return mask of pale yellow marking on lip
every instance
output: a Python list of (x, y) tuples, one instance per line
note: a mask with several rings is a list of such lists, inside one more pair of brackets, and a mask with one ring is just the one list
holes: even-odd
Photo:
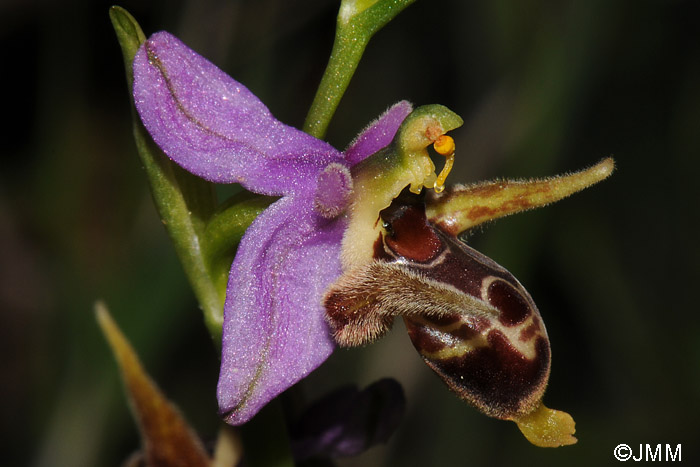
[(466, 321), (462, 320), (443, 326), (438, 326), (419, 317), (413, 319), (426, 327), (421, 330), (435, 339), (445, 344), (446, 347), (434, 352), (428, 352), (422, 349), (421, 353), (424, 357), (435, 360), (446, 359), (456, 357), (462, 357), (477, 348), (489, 346), (486, 335), (491, 328), (487, 328), (485, 332), (467, 340), (463, 340), (456, 337), (452, 337), (451, 332), (457, 330), (463, 325), (470, 325)]

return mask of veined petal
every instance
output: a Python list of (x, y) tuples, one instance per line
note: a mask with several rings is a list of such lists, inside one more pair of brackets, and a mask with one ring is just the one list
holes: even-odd
[(404, 119), (410, 114), (413, 109), (412, 105), (407, 101), (401, 101), (395, 104), (362, 131), (358, 137), (353, 141), (345, 152), (345, 159), (351, 166), (356, 164), (390, 144)]
[(277, 195), (305, 192), (309, 189), (307, 182), (329, 163), (342, 161), (342, 155), (330, 145), (275, 119), (264, 104), (246, 88), (167, 32), (159, 32), (150, 37), (139, 50), (134, 59), (134, 94), (135, 104), (143, 122), (155, 141), (169, 157), (189, 171), (210, 181), (221, 183), (240, 183), (249, 190), (262, 194)]
[(245, 234), (233, 264), (229, 281), (224, 319), (221, 370), (217, 392), (220, 411), (228, 423), (236, 425), (245, 423), (265, 404), (319, 366), (332, 352), (334, 345), (327, 326), (321, 301), (324, 291), (341, 273), (339, 251), (345, 221), (325, 219), (312, 211), (310, 199), (291, 196), (279, 200), (259, 216)]

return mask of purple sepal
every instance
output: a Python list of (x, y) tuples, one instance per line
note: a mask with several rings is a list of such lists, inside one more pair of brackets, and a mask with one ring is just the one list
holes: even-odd
[(151, 36), (137, 52), (133, 64), (135, 105), (144, 124), (155, 141), (168, 156), (187, 170), (210, 181), (221, 183), (241, 183), (245, 188), (260, 194), (279, 195), (304, 192), (310, 188), (308, 183), (330, 162), (342, 162), (342, 155), (330, 145), (275, 119), (264, 104), (246, 88), (167, 32), (160, 32)]
[(405, 410), (405, 399), (402, 388), (397, 381), (388, 378), (377, 381), (360, 392), (355, 386), (346, 386), (335, 391), (315, 403), (303, 414), (301, 420), (291, 428), (292, 446), (294, 457), (297, 461), (313, 458), (355, 456), (377, 444), (386, 442), (399, 425)]
[(224, 313), (221, 372), (217, 392), (220, 411), (228, 423), (238, 425), (246, 422), (265, 404), (319, 366), (333, 351), (335, 344), (328, 331), (321, 302), (322, 293), (341, 273), (339, 253), (344, 227), (343, 219), (330, 220), (322, 218), (311, 209), (312, 200), (302, 197), (290, 196), (277, 201), (258, 217), (248, 229), (241, 243), (231, 270)]
[(407, 101), (401, 101), (395, 104), (362, 131), (350, 145), (345, 152), (345, 160), (351, 166), (356, 164), (387, 146), (391, 143), (402, 122), (412, 112), (412, 105)]

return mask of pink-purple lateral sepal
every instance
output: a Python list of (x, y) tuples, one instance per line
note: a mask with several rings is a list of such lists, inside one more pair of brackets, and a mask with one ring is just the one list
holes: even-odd
[(330, 220), (322, 218), (307, 208), (310, 200), (290, 196), (279, 200), (258, 217), (246, 233), (233, 264), (229, 281), (224, 318), (221, 371), (217, 392), (221, 414), (232, 424), (245, 423), (265, 404), (312, 371), (330, 355), (335, 345), (328, 331), (321, 302), (322, 293), (341, 273), (339, 250), (344, 228), (342, 219)]
[(311, 188), (309, 183), (329, 162), (342, 162), (342, 154), (326, 143), (275, 119), (264, 104), (246, 88), (167, 32), (160, 32), (151, 36), (137, 52), (133, 64), (135, 105), (144, 124), (155, 141), (167, 155), (184, 168), (196, 175), (216, 183), (239, 183), (251, 191), (262, 194), (283, 195), (305, 191)]
[(364, 129), (345, 151), (345, 160), (351, 166), (360, 162), (369, 156), (388, 146), (392, 141), (401, 124), (404, 120), (412, 111), (412, 105), (407, 101), (400, 101), (392, 106), (383, 114)]

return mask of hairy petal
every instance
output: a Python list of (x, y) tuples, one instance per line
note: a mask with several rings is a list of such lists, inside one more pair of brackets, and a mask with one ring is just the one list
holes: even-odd
[(210, 181), (221, 183), (240, 183), (251, 191), (264, 194), (278, 195), (309, 191), (307, 180), (314, 180), (319, 171), (329, 163), (342, 161), (342, 155), (328, 144), (282, 123), (273, 117), (265, 105), (246, 88), (167, 32), (159, 32), (150, 37), (138, 51), (134, 59), (134, 96), (136, 107), (144, 124), (156, 142), (170, 158), (189, 171)]
[(615, 168), (613, 158), (606, 158), (590, 168), (571, 174), (549, 178), (520, 181), (514, 180), (501, 180), (468, 186), (452, 186), (440, 194), (429, 193), (426, 199), (426, 212), (428, 219), (442, 230), (455, 236), (482, 223), (515, 213), (544, 206), (573, 194), (607, 178)]
[(324, 312), (321, 302), (324, 291), (340, 274), (339, 250), (344, 226), (342, 220), (328, 220), (316, 214), (310, 207), (311, 201), (306, 198), (291, 196), (279, 200), (258, 217), (245, 234), (233, 264), (229, 281), (224, 317), (221, 371), (218, 388), (219, 409), (226, 421), (235, 425), (245, 423), (266, 403), (311, 372), (329, 356), (335, 346), (324, 319)]
[(345, 159), (351, 166), (356, 164), (390, 144), (404, 119), (410, 114), (413, 109), (411, 104), (407, 101), (401, 101), (395, 104), (362, 131), (358, 137), (353, 141), (345, 152)]

